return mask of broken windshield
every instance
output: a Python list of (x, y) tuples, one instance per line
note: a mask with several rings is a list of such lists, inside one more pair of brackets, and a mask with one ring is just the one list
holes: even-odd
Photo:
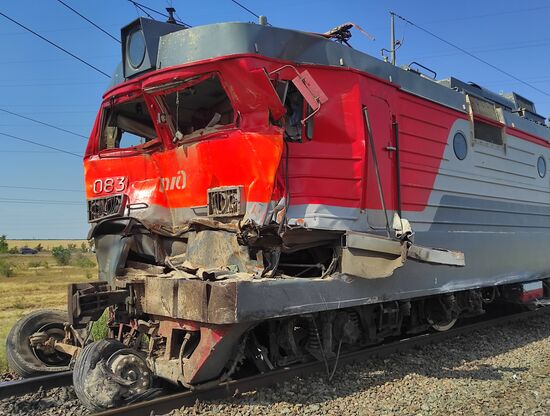
[(169, 114), (175, 131), (174, 142), (188, 136), (194, 136), (206, 133), (211, 129), (231, 124), (234, 122), (234, 111), (231, 102), (224, 89), (217, 75), (214, 74), (201, 77), (198, 82), (179, 90), (168, 93), (163, 96), (165, 107)]
[(136, 147), (157, 139), (157, 135), (155, 129), (154, 124), (148, 111), (146, 103), (143, 99), (138, 99), (114, 105), (109, 107), (105, 107), (103, 115), (103, 126), (99, 146), (99, 150), (112, 149), (120, 149)]

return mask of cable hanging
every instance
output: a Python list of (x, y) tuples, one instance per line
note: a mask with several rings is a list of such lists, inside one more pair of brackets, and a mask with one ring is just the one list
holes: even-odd
[(88, 22), (102, 32), (114, 40), (119, 43), (121, 43), (121, 41), (111, 34), (83, 15), (67, 4), (63, 1), (61, 0), (57, 0), (58, 2)]
[(0, 135), (16, 140), (21, 141), (32, 144), (38, 146), (50, 149), (67, 154), (81, 158), (84, 156), (79, 154), (78, 154), (58, 148), (40, 143), (35, 141), (23, 138), (9, 134), (1, 132), (0, 131)]
[(82, 201), (83, 202), (75, 201), (53, 200), (28, 199), (18, 198), (0, 198), (0, 203), (32, 203), (49, 204), (53, 204), (76, 205), (82, 205), (86, 202)]
[(418, 29), (452, 47), (460, 51), (474, 59), (509, 77), (534, 90), (550, 98), (550, 93), (547, 92), (535, 86), (512, 74), (494, 65), (472, 53), (449, 41), (418, 25), (406, 18), (397, 14), (392, 12), (393, 15), (414, 27)]
[(45, 122), (28, 117), (8, 110), (0, 108), (0, 112), (2, 112), (27, 120), (58, 130), (67, 133), (86, 139), (88, 139), (88, 137), (84, 135), (65, 129)]
[[(148, 16), (149, 18), (154, 19), (147, 11), (147, 10), (157, 14), (158, 15), (162, 16), (168, 19), (170, 16), (164, 13), (137, 2), (133, 0), (127, 0), (131, 3), (137, 8), (138, 8)], [(192, 26), (178, 19), (175, 19), (177, 23), (187, 28), (191, 28)]]
[(0, 188), (11, 189), (32, 190), (46, 191), (65, 192), (69, 192), (84, 193), (84, 190), (68, 189), (55, 188), (35, 187), (20, 186), (6, 185), (0, 185)]
[(97, 72), (107, 77), (107, 78), (111, 78), (111, 76), (105, 72), (88, 62), (74, 54), (70, 52), (66, 49), (53, 42), (41, 35), (19, 22), (13, 19), (0, 11), (0, 16), (1, 16), (12, 22), (25, 30), (48, 43), (58, 49), (84, 64), (89, 67), (93, 69)]
[(239, 2), (235, 0), (231, 0), (234, 4), (238, 5), (238, 6), (246, 11), (257, 18), (261, 17), (260, 16)]

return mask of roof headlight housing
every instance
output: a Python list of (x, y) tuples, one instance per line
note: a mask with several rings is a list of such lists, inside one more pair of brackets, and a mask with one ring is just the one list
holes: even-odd
[(177, 24), (159, 22), (151, 19), (139, 18), (121, 29), (122, 51), (122, 78), (129, 79), (146, 71), (155, 70), (157, 67), (157, 58), (160, 38), (166, 34), (185, 29), (186, 28)]
[(132, 68), (136, 69), (140, 68), (144, 60), (146, 52), (146, 48), (145, 39), (143, 33), (141, 29), (136, 29), (130, 33), (127, 38), (127, 56), (128, 62)]

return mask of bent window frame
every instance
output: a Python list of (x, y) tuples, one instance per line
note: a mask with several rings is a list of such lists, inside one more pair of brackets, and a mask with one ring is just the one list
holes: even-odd
[[(146, 149), (155, 148), (162, 142), (158, 133), (156, 124), (151, 113), (149, 104), (143, 95), (133, 95), (130, 97), (116, 100), (112, 99), (104, 103), (101, 110), (101, 126), (97, 140), (97, 154), (125, 151), (141, 151)], [(127, 114), (123, 114), (124, 120), (119, 120), (124, 123), (141, 122), (142, 125), (134, 129), (130, 128), (124, 128), (119, 125), (107, 126), (113, 119), (113, 109), (124, 106), (128, 106), (134, 103), (136, 106), (136, 114), (140, 114), (137, 110), (139, 104), (142, 116), (140, 121), (138, 117), (133, 119), (129, 118)], [(125, 133), (144, 140), (143, 142), (135, 145), (121, 146), (121, 141)], [(107, 131), (107, 127), (114, 127), (120, 130), (112, 132), (116, 134), (114, 138), (106, 135), (114, 136)], [(117, 119), (114, 124), (119, 124)], [(117, 117), (121, 116), (118, 113)], [(106, 143), (110, 141), (113, 143)]]
[[(237, 123), (238, 112), (219, 72), (209, 72), (179, 80), (173, 79), (168, 83), (150, 88), (148, 92), (155, 98), (162, 112), (159, 116), (164, 118), (172, 133), (173, 142), (179, 144), (196, 141), (208, 136), (213, 133), (230, 129), (235, 127)], [(218, 98), (212, 100), (212, 95), (199, 95), (214, 102), (205, 108), (201, 108), (197, 97), (194, 103), (190, 102), (184, 103), (185, 98), (184, 91), (197, 91), (197, 87), (206, 88), (208, 93), (217, 92)], [(183, 106), (191, 104), (198, 108), (187, 108)], [(193, 116), (200, 116), (201, 120), (193, 120)], [(188, 97), (197, 93), (186, 92)], [(225, 111), (218, 112), (223, 106)], [(209, 92), (207, 82), (211, 88)], [(205, 92), (204, 89), (198, 93)], [(185, 123), (187, 128), (183, 128)]]

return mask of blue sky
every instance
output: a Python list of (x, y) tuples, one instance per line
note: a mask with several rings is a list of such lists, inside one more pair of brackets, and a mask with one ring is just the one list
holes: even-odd
[[(389, 10), (394, 11), (443, 38), (458, 45), (549, 94), (545, 95), (478, 62), (402, 21), (396, 20), (396, 38), (405, 40), (398, 53), (398, 65), (416, 61), (433, 69), (441, 79), (452, 75), (465, 81), (472, 81), (498, 92), (514, 91), (535, 101), (539, 114), (550, 115), (550, 77), (547, 73), (550, 59), (549, 3), (545, 1), (464, 1), (458, 2), (426, 1), (292, 1), (288, 0), (268, 1), (239, 0), (257, 14), (265, 14), (272, 25), (308, 31), (322, 32), (351, 20), (376, 37), (374, 42), (355, 30), (351, 45), (379, 58), (381, 48), (389, 47)], [(0, 108), (40, 120), (88, 136), (108, 79), (0, 16), (1, 55), (0, 60)], [(85, 238), (88, 228), (84, 201), (82, 163), (80, 158), (22, 142), (0, 134), (0, 234), (7, 234), (9, 238)], [(112, 73), (120, 58), (120, 45), (55, 0), (4, 0), (0, 6), (0, 11), (60, 45), (107, 73)], [(256, 21), (254, 17), (229, 0), (204, 0), (200, 2), (140, 0), (146, 5), (157, 10), (173, 5), (182, 20), (194, 26), (225, 21)], [(0, 112), (0, 133), (21, 137), (79, 154), (83, 153), (87, 140)], [(122, 27), (137, 17), (136, 8), (126, 0), (63, 0), (69, 5), (118, 38)], [(19, 187), (60, 189), (56, 192)]]

